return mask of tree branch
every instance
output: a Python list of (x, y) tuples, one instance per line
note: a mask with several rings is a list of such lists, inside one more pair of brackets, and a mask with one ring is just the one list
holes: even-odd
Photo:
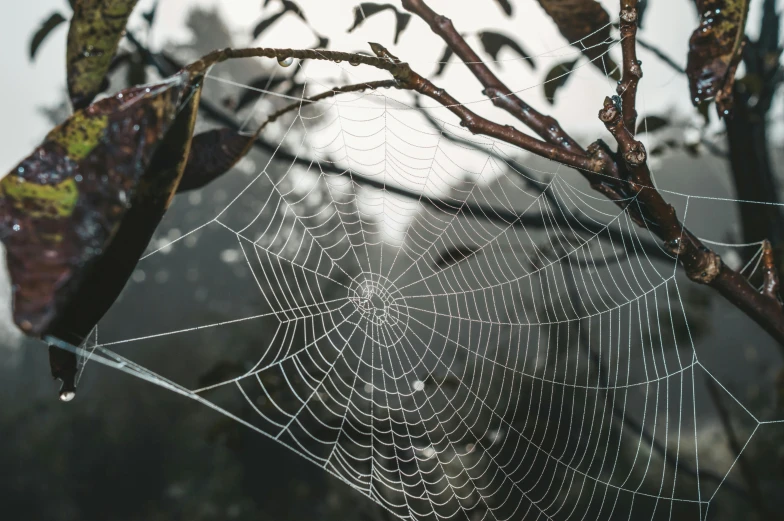
[[(453, 214), (460, 212), (475, 218), (517, 227), (544, 227), (544, 220), (540, 214), (521, 213), (491, 206), (450, 199), (430, 198), (397, 186), (383, 183), (354, 171), (350, 177), (347, 171), (332, 163), (326, 163), (320, 166), (326, 172), (351, 178), (356, 184), (380, 190), (413, 200), (418, 200), (425, 206)], [(650, 257), (666, 262), (672, 262), (672, 258), (658, 245), (639, 237), (631, 236), (628, 232), (607, 226), (602, 229), (596, 222), (576, 216), (562, 215), (555, 218), (555, 223), (561, 226), (580, 227), (593, 234), (606, 234), (607, 238), (618, 241), (636, 240)], [(167, 54), (156, 55), (151, 52), (129, 31), (125, 35), (142, 55), (146, 62), (155, 68), (161, 76), (169, 76), (184, 67)], [(271, 155), (277, 160), (293, 163), (306, 168), (313, 164), (311, 159), (293, 154), (284, 149), (259, 137), (253, 144), (255, 148)], [(240, 130), (241, 124), (203, 96), (200, 100), (200, 109), (206, 116), (231, 129)]]
[(637, 12), (637, 6), (638, 0), (621, 0), (620, 23), (621, 46), (622, 54), (622, 78), (618, 84), (617, 91), (621, 98), (621, 105), (623, 113), (624, 124), (629, 133), (633, 136), (635, 132), (637, 115), (636, 106), (636, 96), (638, 83), (642, 76), (641, 62), (637, 58), (636, 54)]
[(455, 28), (451, 20), (435, 12), (422, 0), (402, 0), (402, 7), (418, 16), (429, 25), (432, 31), (438, 35), (466, 65), (484, 88), (483, 93), (491, 99), (494, 105), (510, 113), (548, 142), (573, 153), (586, 154), (585, 150), (563, 130), (558, 121), (551, 117), (538, 112), (515, 94), (492, 72)]
[(762, 294), (773, 300), (778, 300), (779, 288), (779, 281), (777, 269), (771, 244), (768, 240), (764, 240), (762, 247), (761, 267), (763, 275), (763, 281)]
[[(604, 147), (595, 144), (590, 147), (588, 156), (572, 153), (526, 135), (512, 127), (494, 123), (473, 113), (445, 91), (412, 70), (408, 64), (400, 61), (379, 44), (371, 44), (375, 57), (349, 53), (308, 49), (304, 50), (261, 48), (216, 50), (187, 67), (194, 73), (204, 73), (211, 65), (234, 58), (267, 57), (282, 60), (289, 58), (342, 61), (369, 65), (388, 72), (397, 80), (397, 87), (410, 89), (437, 101), (460, 118), (460, 123), (474, 133), (486, 135), (576, 168), (588, 179), (592, 186), (614, 200), (623, 208), (629, 206), (625, 199), (632, 195), (638, 209), (631, 214), (641, 226), (652, 226), (651, 231), (664, 241), (667, 249), (678, 258), (688, 277), (697, 282), (710, 285), (753, 319), (768, 332), (784, 347), (784, 312), (779, 302), (754, 290), (745, 278), (723, 265), (719, 256), (704, 245), (680, 223), (672, 206), (667, 203), (653, 185), (646, 161), (647, 155), (641, 142), (636, 141), (624, 124), (621, 98), (606, 99), (599, 116), (616, 139), (628, 173), (628, 180), (611, 177), (609, 182), (602, 171), (607, 162)], [(640, 66), (626, 55), (623, 62)]]
[[(679, 220), (673, 207), (665, 201), (653, 184), (647, 162), (647, 154), (642, 143), (636, 140), (631, 130), (627, 127), (623, 113), (626, 109), (624, 102), (631, 103), (635, 97), (629, 92), (636, 92), (637, 82), (642, 74), (634, 52), (635, 30), (626, 27), (623, 49), (624, 82), (628, 79), (628, 88), (624, 90), (625, 99), (617, 97), (605, 99), (599, 118), (616, 140), (628, 177), (628, 183), (616, 188), (617, 191), (634, 194), (643, 220), (665, 244), (669, 251), (677, 256), (688, 277), (697, 282), (711, 286), (760, 325), (784, 347), (784, 311), (779, 301), (756, 291), (745, 278), (722, 263), (720, 256), (702, 244), (697, 237), (687, 230)], [(637, 25), (636, 0), (621, 0), (621, 23)]]
[(394, 64), (396, 68), (388, 69), (399, 82), (401, 87), (412, 90), (432, 99), (440, 104), (458, 117), (461, 125), (473, 133), (493, 137), (522, 149), (565, 164), (583, 171), (589, 174), (600, 175), (603, 165), (597, 158), (571, 152), (559, 147), (529, 136), (509, 125), (502, 125), (491, 121), (473, 112), (443, 89), (434, 85), (431, 81), (413, 71), (407, 63), (401, 61), (380, 44), (371, 43), (371, 47), (378, 57)]

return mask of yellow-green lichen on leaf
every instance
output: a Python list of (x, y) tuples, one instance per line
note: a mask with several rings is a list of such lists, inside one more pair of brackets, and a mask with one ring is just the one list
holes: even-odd
[(97, 145), (104, 134), (108, 123), (108, 117), (104, 115), (94, 115), (83, 112), (77, 112), (64, 123), (51, 131), (47, 137), (48, 140), (58, 143), (66, 150), (68, 157), (75, 161), (79, 161), (88, 155)]
[(82, 108), (88, 105), (99, 92), (128, 20), (138, 0), (74, 0), (74, 13), (69, 30), (67, 48), (68, 87), (71, 100), (75, 108)]
[(12, 174), (0, 179), (0, 195), (7, 197), (15, 208), (24, 212), (31, 218), (59, 218), (70, 217), (77, 205), (79, 194), (77, 184), (72, 177), (55, 184), (38, 184)]

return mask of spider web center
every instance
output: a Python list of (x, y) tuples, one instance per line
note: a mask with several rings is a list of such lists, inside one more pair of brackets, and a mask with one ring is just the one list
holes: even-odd
[(399, 342), (403, 337), (408, 329), (408, 307), (399, 289), (386, 277), (376, 273), (368, 272), (363, 272), (352, 281), (349, 290), (349, 299), (359, 312), (366, 333), (374, 342), (387, 346), (391, 346)]

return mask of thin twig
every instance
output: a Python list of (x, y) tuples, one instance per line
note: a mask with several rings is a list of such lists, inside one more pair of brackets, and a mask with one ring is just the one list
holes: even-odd
[(637, 114), (636, 107), (636, 96), (638, 83), (642, 76), (641, 62), (636, 57), (636, 39), (638, 14), (637, 7), (638, 0), (621, 0), (620, 23), (621, 47), (623, 59), (622, 64), (622, 78), (619, 82), (617, 92), (621, 98), (624, 124), (632, 137), (635, 133)]
[[(357, 184), (381, 190), (413, 200), (419, 200), (423, 206), (429, 207), (451, 214), (459, 212), (471, 217), (501, 223), (506, 226), (541, 228), (544, 224), (541, 216), (537, 214), (521, 213), (491, 206), (467, 202), (446, 198), (433, 198), (373, 179), (353, 171), (350, 177)], [(164, 54), (158, 55), (152, 54), (130, 31), (125, 35), (142, 55), (146, 62), (155, 68), (161, 76), (168, 76), (183, 68), (173, 58)], [(593, 234), (600, 233), (613, 240), (621, 241), (630, 238), (628, 232), (608, 226), (603, 228), (598, 227), (596, 222), (576, 216), (560, 216), (554, 221), (560, 226), (580, 227)], [(254, 147), (268, 154), (273, 154), (276, 160), (293, 163), (303, 167), (309, 167), (312, 163), (312, 159), (291, 153), (284, 149), (259, 137), (254, 142)], [(200, 108), (206, 116), (231, 129), (240, 130), (242, 125), (209, 100), (203, 97), (200, 100)], [(658, 260), (672, 263), (672, 258), (657, 245), (641, 237), (637, 237), (646, 254)], [(347, 171), (332, 163), (324, 163), (319, 167), (327, 173), (349, 177)]]
[(467, 66), (484, 88), (484, 94), (490, 98), (495, 106), (499, 107), (511, 114), (530, 128), (543, 139), (568, 151), (585, 155), (585, 150), (563, 130), (558, 121), (537, 111), (509, 89), (489, 68), (455, 28), (450, 19), (435, 12), (422, 0), (403, 0), (402, 4), (403, 8), (415, 14), (428, 24), (431, 28)]
[[(572, 153), (531, 137), (510, 126), (504, 126), (476, 115), (443, 90), (418, 74), (378, 44), (370, 44), (377, 57), (331, 51), (260, 48), (242, 49), (225, 49), (212, 52), (187, 68), (195, 74), (204, 74), (209, 66), (229, 59), (255, 57), (268, 57), (284, 60), (290, 57), (332, 61), (347, 61), (369, 65), (389, 72), (398, 81), (398, 87), (410, 89), (437, 101), (460, 118), (460, 123), (474, 133), (490, 136), (541, 156), (555, 160), (578, 169), (594, 188), (602, 192), (624, 209), (628, 206), (627, 200), (633, 200), (636, 207), (631, 208), (630, 214), (638, 224), (649, 229), (665, 242), (667, 249), (678, 258), (688, 277), (695, 281), (712, 287), (754, 320), (784, 347), (784, 311), (778, 301), (756, 291), (745, 278), (722, 263), (719, 255), (707, 248), (678, 220), (674, 208), (666, 202), (653, 185), (646, 161), (647, 157), (643, 144), (637, 141), (624, 125), (620, 97), (617, 103), (607, 98), (599, 117), (618, 141), (629, 179), (608, 176), (604, 170), (606, 164), (604, 147), (596, 144), (589, 148), (589, 157)], [(629, 55), (624, 60), (629, 63)]]

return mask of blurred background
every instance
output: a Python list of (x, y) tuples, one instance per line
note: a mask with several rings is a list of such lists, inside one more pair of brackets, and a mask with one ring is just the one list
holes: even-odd
[[(636, 273), (655, 278), (638, 287), (643, 303), (580, 322), (584, 329), (549, 332), (534, 352), (502, 366), (529, 376), (516, 382), (484, 376), (465, 386), (437, 373), (438, 361), (423, 362), (436, 384), (421, 377), (418, 384), (483, 396), (511, 395), (506, 411), (526, 411), (503, 420), (523, 433), (518, 439), (551, 453), (591, 455), (573, 466), (599, 481), (576, 482), (574, 474), (510, 448), (491, 418), (450, 431), (458, 441), (487, 439), (495, 457), (510, 467), (533, 470), (523, 483), (532, 496), (565, 504), (552, 517), (578, 516), (582, 504), (586, 518), (774, 519), (784, 507), (784, 422), (783, 350), (742, 313), (709, 290), (669, 274), (666, 258), (642, 266), (630, 258), (613, 265), (602, 260), (599, 277)], [(86, 363), (74, 402), (61, 404), (49, 372), (46, 346), (20, 336), (10, 319), (8, 277), (3, 273), (0, 290), (3, 306), (0, 327), (0, 469), (0, 508), (4, 517), (54, 520), (393, 519), (379, 504), (274, 441), (194, 401), (95, 363)], [(257, 149), (227, 175), (203, 189), (178, 196), (151, 245), (117, 304), (100, 324), (98, 342), (190, 388), (202, 388), (248, 371), (264, 349), (281, 344), (275, 297), (288, 294), (281, 280), (300, 280), (269, 257), (245, 263), (248, 253), (234, 234), (208, 223), (241, 194), (223, 220), (232, 230), (256, 223), (250, 231), (273, 248), (280, 240), (321, 226), (291, 216), (316, 216), (340, 203), (344, 215), (367, 214), (364, 230), (390, 239), (368, 255), (368, 265), (405, 248), (418, 250), (388, 222), (390, 212), (427, 236), (427, 223), (439, 215), (417, 204), (378, 211), (379, 197), (348, 183), (320, 182)], [(748, 108), (747, 119), (767, 131), (767, 194), (739, 193), (738, 161), (748, 146), (728, 144), (731, 132), (710, 107), (707, 117), (691, 105), (685, 76), (647, 50), (640, 50), (645, 76), (640, 85), (639, 110), (653, 128), (642, 137), (651, 153), (656, 182), (679, 212), (695, 235), (724, 245), (715, 247), (734, 268), (754, 260), (759, 246), (729, 247), (770, 237), (780, 249), (784, 240), (747, 223), (782, 219), (779, 207), (760, 217), (758, 206), (732, 199), (781, 201), (782, 97), (775, 89), (762, 113), (749, 62), (741, 65), (739, 102)], [(368, 18), (350, 33), (356, 1), (299, 0), (303, 17), (290, 10), (255, 37), (259, 22), (288, 8), (276, 0), (141, 0), (129, 25), (129, 34), (170, 68), (225, 46), (323, 47), (368, 52), (367, 41), (379, 41), (423, 75), (437, 71), (445, 46), (415, 17), (395, 44), (395, 13), (390, 10)], [(433, 0), (434, 9), (449, 16), (470, 39), (487, 30), (513, 35), (536, 65), (508, 48), (501, 49), (493, 69), (530, 104), (551, 114), (584, 145), (605, 134), (596, 114), (604, 96), (614, 93), (614, 81), (582, 59), (556, 91), (542, 87), (549, 71), (579, 58), (535, 1), (516, 1), (510, 18), (491, 0), (467, 4)], [(0, 20), (4, 45), (0, 105), (6, 123), (0, 130), (0, 172), (8, 172), (70, 111), (65, 91), (65, 23), (53, 31), (30, 59), (30, 38), (52, 12), (71, 13), (66, 0), (39, 0), (19, 5)], [(246, 61), (217, 66), (205, 86), (205, 98), (223, 115), (251, 130), (271, 111), (298, 97), (351, 81), (385, 77), (310, 64), (306, 72), (283, 72), (275, 62)], [(442, 177), (435, 195), (465, 199), (468, 185), (478, 185), (470, 200), (528, 209), (538, 194), (513, 175), (479, 173), (464, 143), (439, 145), (461, 178)], [(692, 3), (675, 0), (651, 0), (639, 37), (684, 67), (688, 38), (699, 19)], [(570, 210), (606, 223), (614, 206), (591, 198), (585, 181), (558, 164), (515, 153), (509, 163), (534, 174), (534, 187), (556, 179), (555, 197)], [(454, 58), (440, 74), (439, 83), (471, 108), (505, 123), (514, 122), (487, 102), (468, 72)], [(161, 78), (162, 69), (147, 61), (134, 42), (125, 40), (107, 92)], [(487, 333), (457, 330), (458, 341), (506, 361), (525, 333), (520, 328), (497, 326)], [(455, 138), (471, 140), (446, 113), (432, 107), (435, 128), (424, 117), (406, 120), (408, 141), (429, 140), (440, 123)], [(235, 392), (207, 397), (261, 429), (245, 397)], [(748, 37), (761, 42), (762, 19), (776, 11), (776, 2), (751, 1)], [(469, 244), (484, 233), (502, 234), (502, 226), (452, 227), (448, 244)], [(271, 375), (261, 383), (270, 401), (282, 405), (301, 383), (280, 381)], [(519, 303), (526, 309), (559, 315), (526, 289), (490, 302)], [(134, 339), (267, 313), (261, 319), (139, 342)], [(554, 232), (545, 224), (528, 236), (543, 263), (559, 255), (543, 246)], [(468, 514), (470, 518), (524, 516), (502, 502)], [(438, 284), (480, 290), (488, 283), (460, 272)], [(341, 288), (317, 279), (304, 282), (319, 293), (314, 302), (329, 301)], [(344, 222), (321, 242), (338, 245), (360, 224)], [(444, 356), (457, 357), (446, 339), (421, 343)], [(433, 445), (418, 449), (422, 462), (453, 449)], [(349, 279), (369, 269), (348, 259), (340, 267)], [(466, 356), (456, 363), (465, 375), (484, 363)], [(270, 129), (269, 141), (284, 140), (289, 119)], [(520, 250), (492, 251), (495, 261), (521, 259)], [(553, 426), (556, 411), (562, 428), (554, 433), (526, 421), (532, 418)], [(465, 471), (476, 487), (497, 485), (480, 467), (481, 480)], [(587, 497), (596, 482), (612, 508)], [(571, 387), (554, 384), (580, 375), (593, 384)], [(609, 396), (624, 400), (623, 414), (607, 409)], [(599, 389), (621, 388), (624, 380), (637, 382), (622, 396)], [(537, 494), (541, 475), (561, 483)], [(599, 435), (572, 420), (580, 416), (599, 426)], [(565, 282), (556, 294), (574, 299), (577, 290)], [(424, 427), (424, 421), (402, 413), (401, 424)], [(265, 275), (276, 280), (259, 292), (254, 279)], [(396, 183), (414, 192), (422, 186), (401, 176)], [(272, 184), (282, 187), (278, 203), (266, 199)], [(631, 339), (613, 355), (613, 335)], [(204, 116), (199, 129), (216, 127), (219, 118)], [(618, 287), (601, 294), (611, 300), (625, 293)], [(623, 368), (613, 374), (597, 369), (603, 363)], [(427, 322), (428, 313), (411, 311), (412, 318)], [(278, 93), (270, 96), (246, 88), (250, 85)], [(405, 95), (390, 90), (389, 100), (405, 100)], [(661, 311), (664, 326), (648, 324)], [(631, 233), (635, 225), (618, 221), (618, 227)], [(616, 4), (601, 1), (613, 18)], [(429, 329), (446, 331), (434, 317)], [(610, 446), (614, 464), (600, 454)], [(778, 32), (766, 46), (781, 46)], [(493, 270), (479, 258), (472, 266)], [(411, 129), (430, 129), (424, 139)], [(478, 311), (475, 321), (494, 319)], [(592, 316), (589, 303), (578, 316)], [(540, 361), (540, 349), (555, 356)], [(291, 150), (313, 151), (314, 143)], [(435, 310), (451, 303), (432, 301)], [(596, 315), (613, 307), (599, 304)], [(616, 492), (636, 488), (639, 495)]]

